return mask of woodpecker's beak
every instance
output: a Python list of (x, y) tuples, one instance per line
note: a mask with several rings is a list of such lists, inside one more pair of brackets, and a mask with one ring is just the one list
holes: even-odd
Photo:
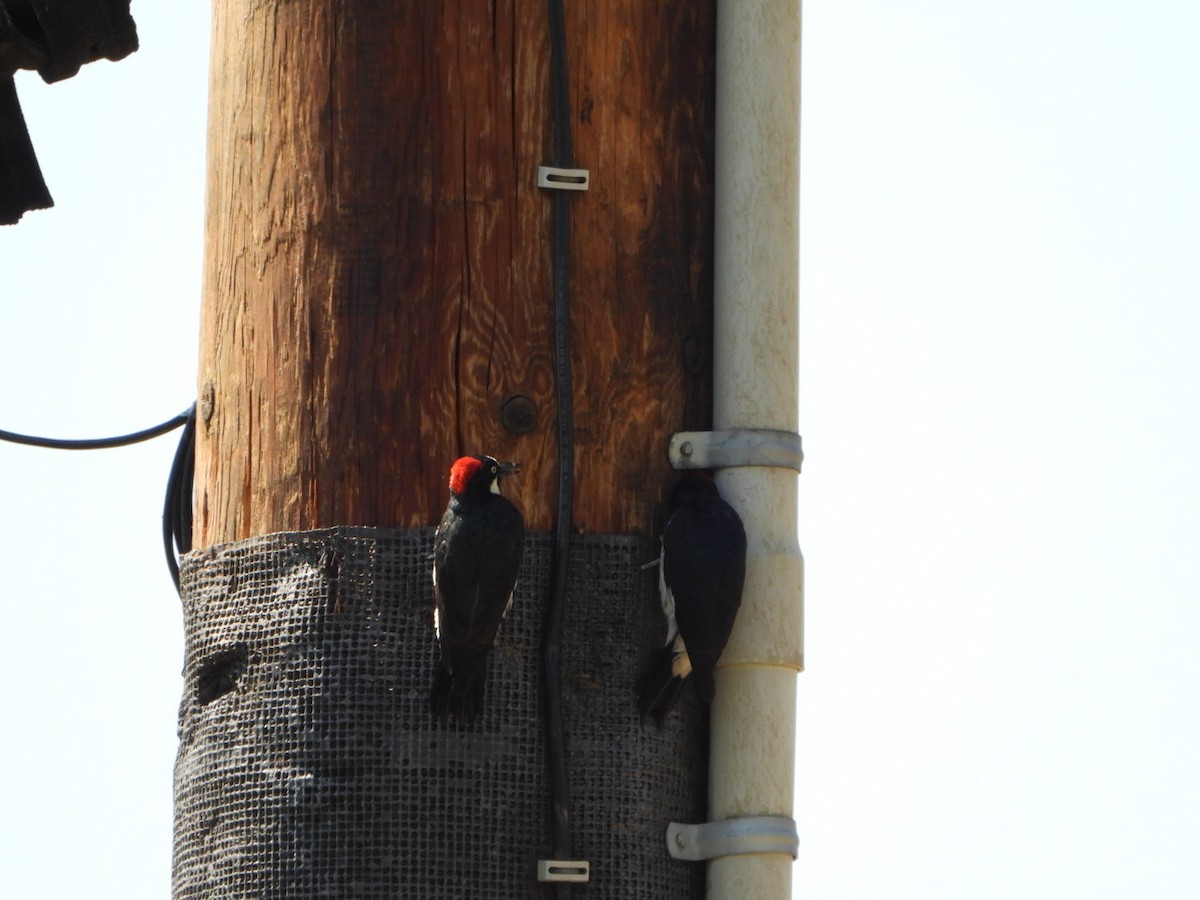
[(503, 462), (499, 464), (499, 472), (496, 478), (501, 479), (507, 476), (520, 473), (521, 467), (519, 463), (515, 462)]

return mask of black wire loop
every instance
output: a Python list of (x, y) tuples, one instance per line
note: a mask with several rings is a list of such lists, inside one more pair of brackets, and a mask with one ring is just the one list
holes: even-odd
[(55, 439), (21, 434), (0, 429), (0, 440), (12, 443), (49, 449), (78, 450), (109, 449), (128, 446), (161, 436), (182, 426), (183, 430), (169, 475), (163, 513), (163, 538), (168, 568), (177, 591), (180, 587), (178, 563), (175, 552), (182, 554), (191, 550), (192, 534), (192, 489), (194, 473), (194, 459), (196, 407), (194, 403), (188, 410), (159, 425), (126, 435), (94, 439)]
[(196, 411), (194, 404), (187, 417), (172, 464), (167, 485), (163, 513), (162, 535), (167, 565), (177, 592), (181, 589), (177, 554), (182, 555), (192, 549), (192, 502), (194, 475)]
[(108, 449), (132, 445), (160, 436), (187, 424), (189, 417), (194, 416), (194, 406), (189, 410), (184, 412), (163, 423), (144, 430), (125, 435), (107, 438), (87, 439), (59, 439), (33, 436), (7, 431), (0, 428), (0, 440), (12, 443), (51, 449), (80, 450)]

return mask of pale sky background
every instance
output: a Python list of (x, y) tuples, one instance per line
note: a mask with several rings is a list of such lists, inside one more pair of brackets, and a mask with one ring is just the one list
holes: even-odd
[[(978, 3), (809, 0), (805, 5), (801, 281), (801, 424), (808, 459), (801, 480), (801, 541), (807, 561), (807, 671), (799, 680), (796, 897), (815, 900), (969, 898), (1200, 898), (1200, 761), (1197, 544), (1200, 363), (1200, 6), (1189, 1)], [(0, 772), (0, 895), (16, 898), (161, 898), (169, 896), (172, 771), (182, 655), (180, 611), (160, 551), (160, 509), (175, 436), (124, 450), (72, 454), (0, 444), (0, 610)], [(17, 87), (56, 207), (0, 231), (0, 428), (70, 438), (135, 431), (183, 411), (193, 400), (202, 242), (208, 3), (133, 4), (143, 48), (119, 64), (100, 62), (52, 87), (25, 73)]]

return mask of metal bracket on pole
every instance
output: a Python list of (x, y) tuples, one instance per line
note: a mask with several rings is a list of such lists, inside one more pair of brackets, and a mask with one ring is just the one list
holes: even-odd
[(588, 883), (590, 875), (589, 861), (543, 860), (537, 860), (537, 877), (539, 882), (580, 883)]
[(729, 856), (759, 853), (787, 853), (794, 859), (798, 857), (799, 839), (796, 824), (793, 819), (781, 816), (765, 816), (725, 820), (694, 825), (671, 822), (668, 826), (666, 836), (668, 851), (673, 858), (690, 861), (700, 861)]
[(769, 429), (734, 429), (722, 431), (674, 433), (669, 444), (669, 460), (675, 469), (698, 469), (744, 467), (763, 467), (788, 468), (800, 473), (803, 460), (802, 438), (798, 433)]
[(563, 168), (547, 166), (538, 166), (537, 184), (539, 188), (563, 190), (586, 191), (589, 187), (589, 170), (585, 169)]

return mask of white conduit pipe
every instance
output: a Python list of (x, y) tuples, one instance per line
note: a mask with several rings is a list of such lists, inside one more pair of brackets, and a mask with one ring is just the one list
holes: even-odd
[[(714, 314), (714, 429), (772, 429), (798, 431), (798, 251), (800, 47), (800, 0), (718, 0), (716, 91)], [(747, 576), (739, 617), (718, 669), (712, 721), (708, 821), (766, 816), (793, 817), (796, 681), (803, 664), (803, 562), (797, 540), (797, 473), (788, 468), (724, 468), (716, 477), (722, 494), (743, 516), (749, 541)], [(708, 862), (707, 900), (789, 900), (793, 860), (789, 852), (728, 855)]]

